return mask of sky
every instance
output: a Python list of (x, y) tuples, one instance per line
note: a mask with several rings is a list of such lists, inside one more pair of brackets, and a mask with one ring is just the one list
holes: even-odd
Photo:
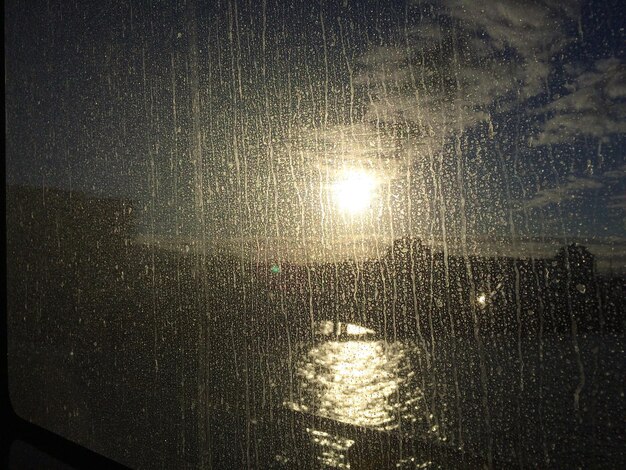
[[(9, 2), (5, 7), (5, 76), (8, 183), (59, 188), (133, 200), (138, 215), (136, 231), (141, 239), (184, 240), (265, 260), (327, 262), (380, 256), (394, 237), (412, 236), (454, 254), (552, 256), (561, 244), (577, 241), (589, 247), (603, 268), (626, 268), (626, 161), (626, 108), (625, 23), (619, 2), (561, 1), (465, 1), (345, 2), (123, 2), (86, 5), (81, 2)], [(336, 189), (349, 174), (369, 175), (370, 199), (357, 213), (343, 211)]]

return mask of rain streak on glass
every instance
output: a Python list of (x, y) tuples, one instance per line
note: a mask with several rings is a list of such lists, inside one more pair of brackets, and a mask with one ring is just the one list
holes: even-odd
[(626, 460), (625, 341), (626, 229), (626, 91), (625, 32), (620, 1), (433, 0), (363, 1), (196, 0), (101, 2), (10, 0), (5, 8), (8, 373), (12, 405), (18, 416), (132, 468), (622, 468)]

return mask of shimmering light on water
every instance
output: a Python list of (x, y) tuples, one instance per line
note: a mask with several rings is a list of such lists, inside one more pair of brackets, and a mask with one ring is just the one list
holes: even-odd
[[(364, 340), (369, 335), (376, 334), (373, 330), (354, 324), (321, 320), (318, 324), (318, 334), (329, 341), (321, 341), (305, 346), (297, 364), (296, 400), (285, 402), (285, 406), (295, 411), (318, 416), (354, 426), (366, 427), (373, 430), (398, 432), (405, 427), (424, 436), (438, 434), (431, 429), (433, 416), (427, 418), (423, 392), (416, 379), (415, 362), (418, 353), (414, 348), (399, 342), (391, 343), (379, 340)], [(309, 438), (314, 447), (317, 460), (325, 468), (350, 468), (350, 460), (364, 450), (346, 436), (345, 430), (339, 431), (328, 423), (316, 423), (314, 428), (306, 428)], [(406, 461), (413, 466), (417, 461)]]
[(375, 331), (371, 329), (352, 323), (336, 322), (327, 320), (325, 321), (321, 321), (317, 323), (316, 334), (327, 336), (333, 335), (342, 336), (346, 335), (349, 336), (357, 336), (374, 335)]
[(355, 324), (347, 324), (346, 329), (346, 334), (351, 335), (361, 335), (372, 334), (376, 333), (372, 330)]
[(324, 466), (334, 468), (351, 468), (350, 464), (347, 458), (346, 453), (350, 447), (354, 444), (353, 440), (341, 437), (335, 436), (329, 433), (323, 431), (307, 428), (306, 431), (310, 436), (313, 443), (320, 447), (320, 451), (317, 457), (318, 461)]
[(397, 426), (395, 411), (398, 407), (395, 396), (402, 381), (398, 373), (404, 354), (401, 348), (388, 345), (380, 341), (328, 341), (311, 348), (304, 362), (298, 370), (304, 399), (300, 404), (288, 404), (293, 409), (314, 413), (324, 417), (350, 424), (381, 429), (391, 429)]

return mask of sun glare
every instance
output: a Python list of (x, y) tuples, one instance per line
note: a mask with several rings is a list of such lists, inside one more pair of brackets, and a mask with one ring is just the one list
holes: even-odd
[(353, 170), (345, 172), (333, 186), (333, 193), (338, 207), (341, 212), (349, 214), (357, 214), (368, 209), (372, 201), (377, 183), (376, 179), (370, 174), (364, 171)]

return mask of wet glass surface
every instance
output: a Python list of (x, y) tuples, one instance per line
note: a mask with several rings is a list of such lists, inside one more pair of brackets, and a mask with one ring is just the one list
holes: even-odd
[(620, 468), (626, 460), (624, 334), (626, 143), (625, 35), (619, 2), (433, 1), (188, 1), (92, 3), (65, 1), (32, 2), (12, 0), (5, 7), (7, 291), (9, 375), (12, 404), (19, 416), (133, 468)]

